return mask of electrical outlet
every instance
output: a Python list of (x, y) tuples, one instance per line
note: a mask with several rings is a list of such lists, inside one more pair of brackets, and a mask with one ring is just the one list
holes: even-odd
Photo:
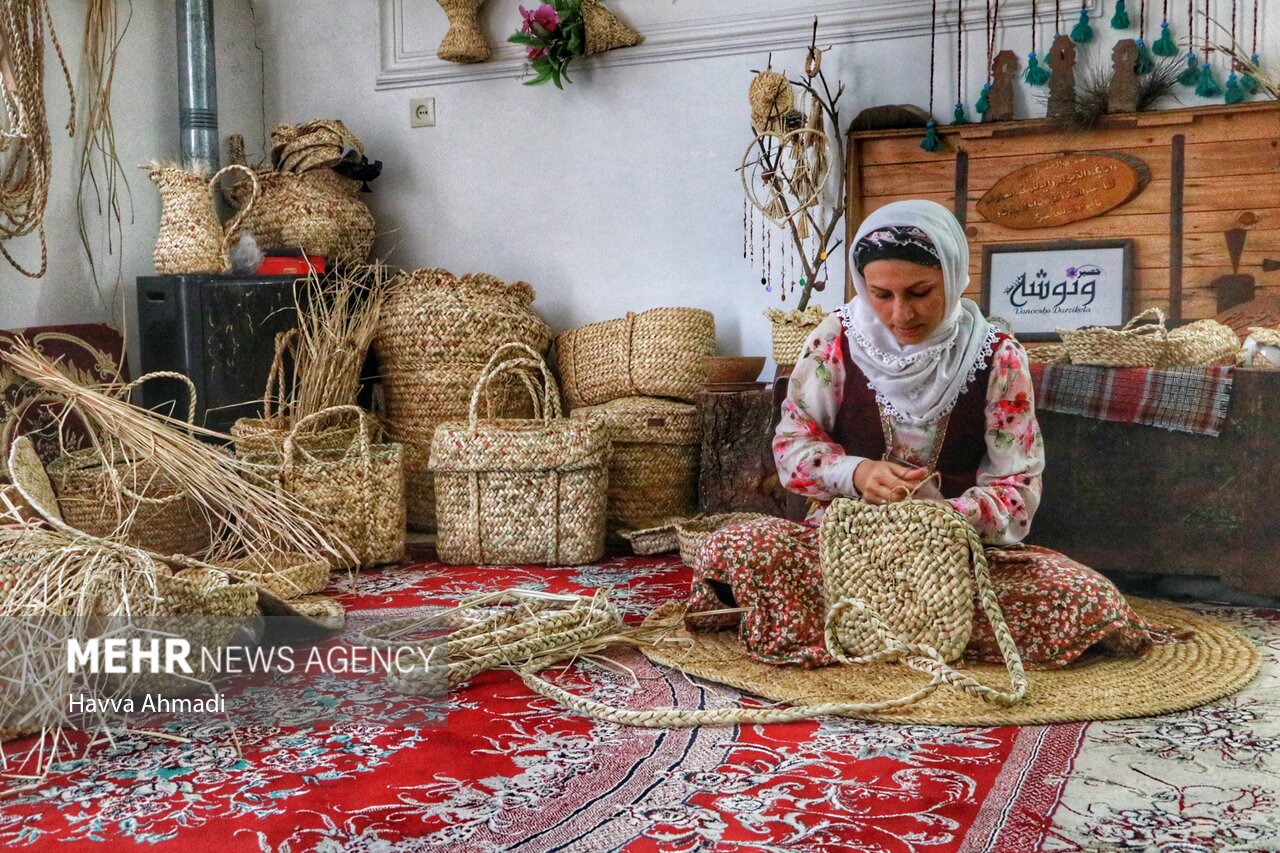
[(436, 122), (435, 98), (418, 98), (410, 100), (410, 126), (414, 128), (435, 126)]

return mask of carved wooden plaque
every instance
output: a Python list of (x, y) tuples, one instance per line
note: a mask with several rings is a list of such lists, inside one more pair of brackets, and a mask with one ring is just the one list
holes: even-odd
[(1056, 227), (1096, 217), (1124, 204), (1139, 194), (1148, 181), (1150, 172), (1145, 163), (1129, 155), (1099, 154), (1072, 154), (1035, 163), (1004, 176), (977, 202), (977, 209), (986, 220), (1011, 229), (1030, 229)]

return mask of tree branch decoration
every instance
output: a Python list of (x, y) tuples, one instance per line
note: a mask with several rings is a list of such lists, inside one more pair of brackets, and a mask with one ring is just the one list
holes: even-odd
[[(835, 234), (844, 214), (844, 177), (837, 139), (841, 126), (837, 105), (845, 89), (842, 83), (833, 91), (822, 69), (823, 53), (830, 49), (817, 47), (818, 22), (815, 17), (812, 41), (807, 51), (803, 78), (792, 79), (769, 68), (756, 74), (748, 91), (755, 137), (745, 151), (739, 169), (746, 199), (765, 219), (761, 226), (761, 264), (769, 264), (769, 224), (783, 230), (789, 239), (792, 264), (798, 259), (802, 272), (797, 310), (806, 309), (813, 291), (825, 289), (825, 281), (818, 280), (841, 241)], [(784, 280), (779, 297), (785, 302), (788, 290), (794, 294), (797, 282)], [(773, 290), (768, 267), (761, 278), (767, 292)], [(749, 226), (754, 240), (754, 211)]]

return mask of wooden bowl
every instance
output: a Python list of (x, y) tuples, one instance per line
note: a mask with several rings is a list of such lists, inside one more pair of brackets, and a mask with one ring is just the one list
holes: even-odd
[(720, 385), (746, 383), (754, 382), (763, 370), (765, 357), (705, 357), (706, 385)]

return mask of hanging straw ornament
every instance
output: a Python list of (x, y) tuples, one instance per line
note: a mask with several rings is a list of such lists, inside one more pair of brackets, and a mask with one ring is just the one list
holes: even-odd
[(1130, 19), (1127, 12), (1125, 0), (1117, 0), (1114, 14), (1110, 23), (1111, 28), (1117, 30), (1124, 30), (1130, 27)]
[(1228, 105), (1238, 104), (1244, 100), (1244, 89), (1240, 84), (1240, 78), (1236, 76), (1235, 69), (1238, 64), (1234, 56), (1235, 44), (1235, 0), (1231, 0), (1231, 49), (1233, 53), (1231, 57), (1231, 72), (1226, 80), (1226, 91), (1222, 98)]
[(1205, 19), (1205, 32), (1203, 48), (1204, 58), (1199, 79), (1196, 85), (1195, 91), (1198, 96), (1206, 98), (1215, 98), (1223, 95), (1223, 90), (1220, 84), (1216, 80), (1210, 60), (1210, 21), (1208, 1), (1206, 0)]
[(989, 109), (989, 93), (992, 86), (992, 71), (996, 28), (995, 24), (999, 9), (999, 0), (995, 0), (994, 9), (991, 0), (986, 0), (985, 9), (985, 17), (986, 75), (984, 84), (979, 97), (975, 104), (975, 111), (980, 115), (985, 115)]
[(936, 121), (932, 118), (933, 114), (935, 85), (934, 80), (936, 65), (937, 0), (933, 0), (931, 7), (930, 54), (929, 89), (929, 113), (931, 117), (926, 126), (926, 132), (920, 147), (924, 150), (930, 152), (938, 152), (941, 147), (941, 141), (938, 134)]
[(1161, 34), (1152, 47), (1152, 51), (1155, 55), (1167, 58), (1177, 56), (1178, 48), (1171, 32), (1168, 17), (1168, 0), (1163, 0)]
[(1194, 46), (1194, 0), (1188, 0), (1187, 11), (1188, 50), (1187, 61), (1187, 66), (1179, 77), (1177, 82), (1192, 89), (1197, 86), (1201, 75), (1196, 52)]
[(1024, 74), (1025, 82), (1033, 86), (1041, 86), (1047, 83), (1051, 75), (1050, 69), (1041, 66), (1036, 54), (1036, 44), (1037, 0), (1032, 0), (1031, 7), (1031, 50), (1028, 56), (1028, 66)]
[(1090, 24), (1088, 5), (1088, 0), (1082, 0), (1079, 19), (1070, 34), (1073, 41), (1079, 44), (1084, 44), (1092, 42), (1094, 38), (1094, 31)]
[(1156, 65), (1155, 59), (1151, 49), (1146, 43), (1145, 38), (1146, 10), (1145, 12), (1146, 0), (1141, 0), (1139, 12), (1139, 38), (1135, 41), (1139, 51), (1138, 58), (1135, 63), (1135, 73), (1141, 76), (1152, 73), (1155, 69)]
[(1256, 76), (1256, 72), (1259, 67), (1260, 57), (1258, 47), (1259, 0), (1254, 0), (1253, 7), (1252, 34), (1252, 47), (1250, 61), (1240, 81), (1241, 88), (1249, 95), (1257, 94), (1261, 88)]
[(958, 0), (957, 7), (957, 57), (956, 80), (957, 101), (955, 105), (952, 125), (964, 125), (970, 123), (965, 111), (965, 105), (963, 101), (963, 93), (962, 74), (964, 65), (963, 58), (964, 41), (963, 36), (963, 0)]

